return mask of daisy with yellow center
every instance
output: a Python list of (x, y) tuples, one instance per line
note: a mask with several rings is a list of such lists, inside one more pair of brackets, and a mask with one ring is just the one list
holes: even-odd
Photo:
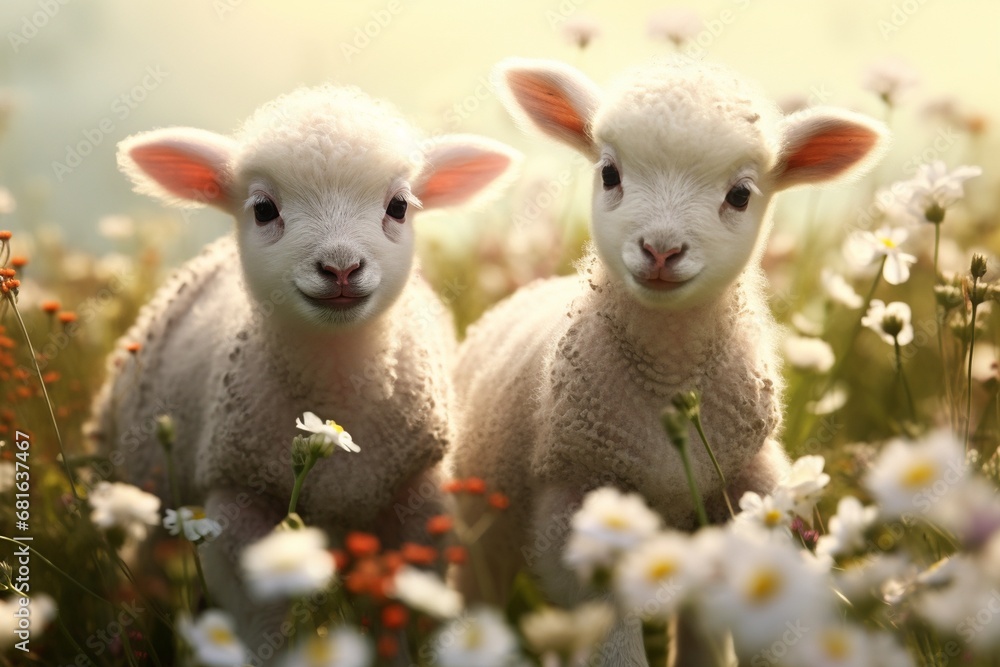
[(844, 253), (848, 261), (860, 268), (876, 263), (883, 263), (882, 275), (888, 284), (897, 285), (905, 283), (910, 275), (909, 267), (916, 262), (916, 257), (902, 251), (901, 246), (908, 237), (908, 231), (902, 227), (891, 228), (886, 226), (874, 231), (858, 231), (849, 236), (844, 247)]

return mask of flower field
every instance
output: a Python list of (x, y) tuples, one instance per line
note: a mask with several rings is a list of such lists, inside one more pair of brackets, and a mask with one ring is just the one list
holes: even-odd
[[(512, 501), (479, 478), (449, 479), (442, 489), (452, 500), (482, 505), (482, 521), (469, 526), (447, 513), (430, 517), (426, 528), (434, 543), (387, 548), (372, 533), (352, 532), (337, 542), (296, 513), (300, 489), (318, 461), (359, 456), (368, 444), (336, 423), (340, 415), (304, 413), (296, 423), (286, 475), (294, 483), (285, 520), (239, 556), (241, 573), (255, 601), (287, 604), (279, 632), (252, 645), (240, 639), (233, 618), (208, 593), (200, 552), (227, 529), (227, 518), (161, 499), (121, 478), (114, 454), (95, 449), (83, 429), (105, 374), (105, 358), (117, 347), (141, 362), (142, 342), (121, 338), (186, 248), (159, 215), (114, 214), (92, 221), (106, 251), (95, 253), (74, 247), (49, 228), (17, 228), (22, 202), (0, 190), (0, 665), (198, 665), (202, 666), (539, 665), (545, 667), (616, 664), (615, 627), (640, 626), (649, 665), (667, 665), (671, 633), (688, 632), (707, 647), (703, 664), (890, 667), (1000, 664), (1000, 184), (994, 116), (921, 91), (914, 72), (896, 60), (874, 62), (856, 82), (891, 130), (905, 126), (920, 142), (892, 147), (894, 157), (860, 180), (833, 191), (800, 191), (793, 207), (779, 200), (769, 241), (762, 255), (772, 313), (781, 326), (784, 390), (781, 440), (792, 462), (791, 471), (771, 493), (727, 498), (732, 517), (724, 525), (704, 525), (693, 533), (673, 530), (638, 495), (607, 487), (589, 492), (574, 515), (561, 561), (593, 595), (572, 610), (553, 607), (526, 571), (503, 609), (469, 604), (446, 582), (450, 566), (476, 567), (477, 543)], [(460, 335), (495, 303), (537, 279), (570, 273), (586, 251), (590, 178), (559, 153), (565, 179), (527, 175), (483, 215), (490, 222), (462, 240), (418, 235), (421, 269), (453, 316)], [(703, 436), (701, 394), (685, 391), (663, 406), (662, 427), (681, 454), (728, 447)], [(675, 10), (651, 17), (648, 38), (683, 58), (704, 27), (696, 11)], [(603, 39), (599, 23), (579, 16), (562, 22), (557, 30), (571, 55), (584, 61)], [(148, 424), (169, 458), (181, 413)], [(934, 138), (943, 126), (955, 139), (946, 152), (934, 149)], [(782, 101), (785, 114), (812, 104), (805, 98)], [(691, 501), (698, 508), (704, 500), (689, 473)], [(189, 472), (169, 467), (170, 484)]]

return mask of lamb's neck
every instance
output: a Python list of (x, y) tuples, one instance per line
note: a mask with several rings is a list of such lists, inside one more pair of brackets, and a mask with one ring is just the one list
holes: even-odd
[(383, 315), (374, 321), (352, 328), (340, 330), (319, 330), (302, 326), (291, 326), (281, 323), (258, 323), (262, 343), (273, 352), (274, 364), (304, 387), (316, 386), (344, 389), (360, 382), (381, 384), (380, 378), (371, 376), (378, 369), (377, 375), (393, 373), (398, 336), (392, 334), (392, 319)]
[(598, 287), (592, 290), (590, 298), (595, 301), (596, 309), (606, 321), (608, 330), (627, 354), (636, 356), (643, 362), (677, 368), (702, 365), (726, 347), (726, 341), (740, 332), (735, 324), (733, 315), (739, 308), (741, 286), (737, 283), (715, 299), (683, 310), (666, 310), (647, 307), (635, 300), (622, 284), (595, 276), (591, 278), (592, 286), (595, 279), (599, 280)]

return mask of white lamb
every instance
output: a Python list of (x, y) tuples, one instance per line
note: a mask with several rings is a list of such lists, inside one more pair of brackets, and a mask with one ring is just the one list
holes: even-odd
[[(176, 424), (175, 460), (182, 504), (205, 505), (210, 516), (222, 517), (226, 527), (219, 539), (204, 550), (212, 598), (234, 614), (251, 650), (264, 643), (263, 633), (284, 621), (282, 605), (255, 605), (239, 583), (238, 557), (244, 546), (269, 532), (286, 514), (292, 486), (290, 450), (297, 420), (306, 410), (344, 425), (361, 450), (319, 461), (306, 481), (297, 508), (307, 523), (324, 528), (336, 541), (351, 529), (374, 531), (388, 545), (424, 539), (425, 518), (442, 511), (436, 473), (449, 442), (449, 371), (454, 355), (454, 332), (447, 311), (412, 266), (414, 257), (413, 211), (465, 202), (507, 171), (517, 154), (503, 144), (469, 136), (451, 136), (425, 142), (395, 111), (355, 90), (328, 86), (299, 90), (261, 107), (232, 138), (192, 128), (169, 128), (139, 134), (120, 143), (119, 165), (140, 191), (177, 205), (211, 204), (235, 216), (235, 233), (215, 242), (176, 273), (145, 309), (123, 340), (142, 345), (137, 354), (119, 350), (109, 359), (109, 377), (95, 407), (92, 431), (132, 483), (152, 489), (171, 507), (164, 457), (152, 426), (158, 414), (171, 414)], [(397, 516), (397, 501), (408, 509)]]
[[(886, 129), (857, 114), (831, 109), (812, 109), (787, 117), (742, 77), (721, 67), (678, 62), (656, 62), (629, 72), (606, 94), (577, 70), (556, 62), (512, 60), (500, 65), (498, 78), (509, 108), (519, 119), (564, 142), (595, 162), (592, 222), (593, 252), (580, 263), (580, 275), (535, 282), (496, 307), (471, 328), (460, 350), (454, 381), (457, 399), (456, 449), (450, 463), (458, 477), (478, 476), (511, 497), (511, 505), (477, 545), (477, 553), (489, 561), (490, 581), (476, 577), (472, 567), (458, 573), (457, 583), (467, 597), (504, 604), (515, 572), (528, 565), (554, 602), (574, 605), (585, 592), (560, 561), (571, 517), (586, 492), (605, 484), (640, 493), (672, 528), (695, 528), (695, 513), (678, 454), (664, 432), (659, 415), (678, 391), (701, 390), (703, 423), (735, 500), (745, 491), (769, 492), (789, 466), (776, 436), (781, 423), (781, 379), (775, 350), (776, 329), (767, 306), (759, 261), (769, 226), (768, 206), (774, 193), (794, 185), (824, 181), (863, 169), (881, 149)], [(694, 473), (713, 520), (727, 517), (717, 474), (693, 428), (691, 434)], [(646, 664), (637, 624), (620, 622), (605, 657), (610, 664)], [(465, 522), (475, 522), (483, 505), (465, 502), (459, 507)], [(689, 653), (677, 657), (688, 665), (709, 659)]]

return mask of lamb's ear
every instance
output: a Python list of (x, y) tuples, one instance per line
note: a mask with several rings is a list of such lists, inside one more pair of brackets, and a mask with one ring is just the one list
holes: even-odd
[(521, 160), (518, 152), (502, 143), (482, 137), (471, 135), (448, 135), (431, 141), (425, 151), (426, 164), (412, 186), (413, 193), (420, 201), (423, 208), (432, 208), (463, 204), (488, 191), (497, 191), (501, 183), (510, 179), (500, 177), (513, 174), (513, 167)]
[(592, 133), (592, 121), (601, 99), (601, 91), (593, 82), (577, 69), (557, 61), (514, 59), (503, 60), (494, 71), (504, 105), (520, 124), (533, 127), (569, 145), (592, 159), (599, 157)]
[(118, 166), (134, 184), (134, 191), (152, 196), (172, 205), (187, 207), (209, 204), (230, 211), (234, 210), (230, 189), (232, 179), (231, 164), (236, 144), (234, 140), (205, 130), (177, 127), (160, 129), (134, 135), (118, 144)]
[(817, 183), (845, 176), (858, 176), (868, 171), (881, 157), (887, 148), (889, 132), (885, 125), (861, 114), (830, 108), (815, 108), (798, 112), (783, 119), (782, 144), (773, 175), (777, 190), (800, 184)]

